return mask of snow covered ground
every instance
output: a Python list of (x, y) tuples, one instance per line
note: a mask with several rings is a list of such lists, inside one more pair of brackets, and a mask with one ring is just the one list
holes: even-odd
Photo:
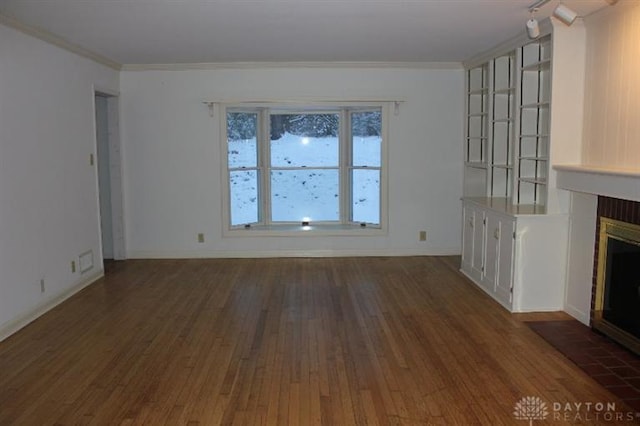
[[(271, 141), (271, 204), (273, 221), (301, 222), (303, 220), (316, 221), (339, 221), (339, 204), (338, 139), (334, 137), (303, 137), (286, 133), (280, 139)], [(237, 170), (230, 173), (232, 225), (237, 225), (256, 222), (258, 209), (258, 174), (256, 170)], [(380, 172), (376, 169), (355, 169), (352, 174), (353, 186), (353, 221), (358, 222), (379, 223)], [(381, 138), (377, 136), (368, 137), (354, 137), (353, 146), (353, 166), (380, 167)], [(230, 140), (228, 145), (229, 153), (229, 168), (256, 167), (257, 161), (257, 143), (255, 139), (248, 140)], [(286, 169), (293, 167), (304, 167), (304, 169)]]

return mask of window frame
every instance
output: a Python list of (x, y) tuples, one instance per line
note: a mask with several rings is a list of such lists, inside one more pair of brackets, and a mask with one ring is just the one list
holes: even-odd
[[(348, 235), (386, 235), (388, 226), (388, 158), (389, 102), (348, 101), (327, 103), (321, 102), (249, 102), (225, 103), (220, 105), (220, 148), (222, 195), (222, 218), (223, 236), (292, 236), (315, 235), (333, 236)], [(338, 160), (338, 167), (271, 167), (270, 114), (310, 114), (315, 113), (339, 113)], [(271, 174), (272, 170), (307, 170), (324, 168), (338, 170), (339, 188), (339, 219), (335, 221), (314, 221), (307, 226), (299, 222), (272, 221)], [(230, 168), (228, 159), (227, 112), (258, 113), (258, 126), (256, 138), (257, 159), (256, 167), (244, 168)], [(353, 164), (353, 142), (351, 122), (351, 112), (381, 111), (381, 131), (380, 166), (365, 167)], [(231, 225), (231, 200), (230, 171), (256, 169), (258, 174), (258, 222), (247, 225)], [(380, 178), (379, 224), (353, 222), (353, 207), (352, 172), (359, 169), (368, 170), (379, 170)]]

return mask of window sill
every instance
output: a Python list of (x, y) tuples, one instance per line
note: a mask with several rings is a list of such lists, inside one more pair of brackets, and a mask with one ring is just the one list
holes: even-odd
[(222, 233), (226, 237), (260, 237), (264, 236), (275, 237), (299, 237), (354, 236), (382, 236), (387, 235), (386, 229), (379, 227), (362, 227), (358, 225), (326, 224), (304, 226), (298, 225), (257, 225), (250, 228), (241, 228), (227, 229)]

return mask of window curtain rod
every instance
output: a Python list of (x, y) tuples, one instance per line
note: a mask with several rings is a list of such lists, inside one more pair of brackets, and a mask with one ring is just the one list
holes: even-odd
[(319, 105), (325, 104), (330, 105), (348, 105), (372, 103), (393, 103), (394, 107), (394, 115), (399, 115), (399, 106), (407, 100), (399, 98), (356, 98), (354, 99), (301, 99), (279, 100), (214, 100), (203, 101), (201, 102), (209, 108), (210, 117), (214, 117), (214, 109), (216, 105), (224, 104), (228, 104), (232, 105), (237, 104), (274, 105), (308, 105), (312, 104)]

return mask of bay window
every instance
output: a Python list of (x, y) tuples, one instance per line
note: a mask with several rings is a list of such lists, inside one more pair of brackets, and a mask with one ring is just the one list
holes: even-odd
[(225, 218), (228, 230), (271, 230), (382, 229), (386, 215), (384, 211), (385, 176), (384, 167), (386, 108), (382, 105), (338, 105), (282, 106), (278, 105), (250, 106), (226, 106), (224, 116), (225, 172), (227, 192), (225, 199)]

